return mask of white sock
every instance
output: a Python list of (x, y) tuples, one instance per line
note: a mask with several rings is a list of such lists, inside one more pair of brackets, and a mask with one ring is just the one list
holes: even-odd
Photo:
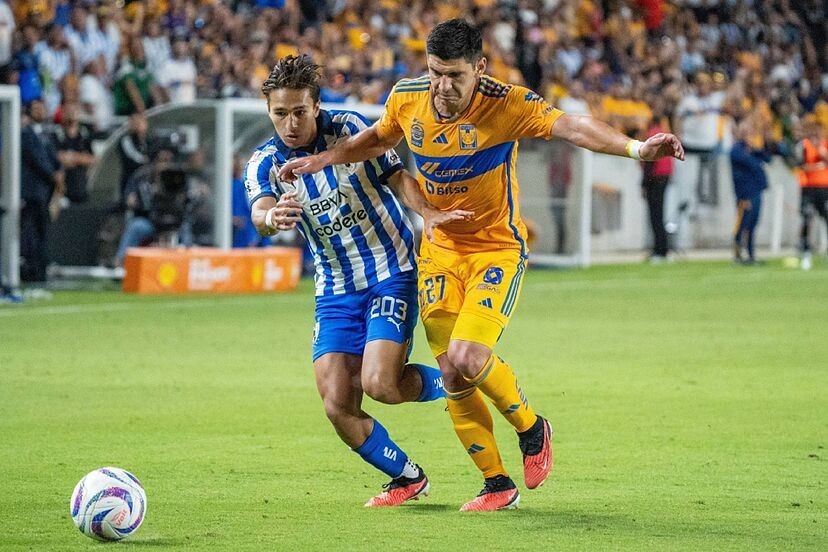
[(401, 477), (411, 478), (412, 479), (418, 477), (420, 472), (417, 466), (409, 459), (408, 459), (400, 476)]

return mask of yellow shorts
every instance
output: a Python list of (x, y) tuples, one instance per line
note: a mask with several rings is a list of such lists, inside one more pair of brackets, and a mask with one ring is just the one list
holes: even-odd
[(527, 260), (516, 250), (487, 251), (469, 254), (460, 254), (430, 245), (423, 241), (418, 262), (418, 281), (420, 313), (429, 343), (435, 357), (447, 352), (450, 339), (466, 340), (482, 344), (492, 349), (507, 325), (517, 303)]

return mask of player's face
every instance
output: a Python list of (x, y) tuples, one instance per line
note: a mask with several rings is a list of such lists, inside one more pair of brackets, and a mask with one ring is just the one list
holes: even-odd
[(293, 149), (311, 144), (316, 137), (317, 131), (316, 118), (319, 113), (320, 105), (318, 101), (314, 102), (311, 93), (307, 88), (299, 89), (280, 88), (269, 92), (268, 101), (268, 110), (270, 118), (279, 137), (288, 147)]
[(474, 64), (462, 58), (450, 60), (445, 60), (430, 54), (427, 57), (432, 96), (435, 107), (440, 114), (450, 116), (464, 110), (468, 105), (480, 78), (486, 66), (486, 59), (482, 58)]

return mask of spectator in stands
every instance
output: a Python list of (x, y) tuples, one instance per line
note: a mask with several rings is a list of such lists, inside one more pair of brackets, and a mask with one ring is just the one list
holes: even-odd
[(575, 115), (591, 115), (591, 110), (587, 101), (583, 84), (579, 80), (575, 80), (571, 84), (568, 91), (561, 98), (557, 103), (558, 108), (567, 113)]
[(44, 283), (46, 279), (46, 271), (48, 263), (46, 238), (50, 222), (50, 203), (56, 195), (62, 194), (64, 178), (57, 151), (48, 133), (46, 108), (41, 100), (34, 100), (27, 105), (27, 114), (23, 116), (21, 132), (21, 196), (22, 202), (20, 220), (20, 250), (23, 261), (21, 265), (21, 280), (28, 282)]
[(66, 39), (73, 52), (76, 63), (76, 72), (92, 60), (104, 55), (107, 45), (105, 37), (98, 29), (96, 25), (90, 25), (87, 9), (81, 3), (76, 3), (72, 10), (70, 18), (70, 25), (65, 28)]
[(9, 82), (18, 84), (20, 88), (20, 102), (25, 105), (35, 100), (40, 100), (43, 96), (43, 92), (39, 72), (39, 65), (35, 49), (41, 35), (39, 30), (34, 24), (26, 24), (21, 28), (22, 38), (22, 48), (16, 52), (12, 64), (14, 75)]
[[(121, 29), (122, 19), (122, 11), (110, 5), (104, 4), (98, 6), (95, 19), (97, 23), (97, 30), (103, 36), (104, 46), (103, 58), (105, 62), (104, 67), (106, 74), (113, 74), (117, 64), (122, 42), (122, 33)], [(82, 69), (83, 65), (78, 66)]]
[[(642, 194), (647, 203), (651, 230), (653, 235), (653, 246), (649, 261), (653, 263), (659, 263), (666, 260), (668, 252), (668, 238), (664, 223), (664, 203), (665, 193), (673, 171), (672, 158), (664, 158), (651, 163), (641, 163), (643, 177), (642, 182)], [(656, 96), (651, 106), (653, 114), (646, 132), (646, 139), (660, 133), (669, 132), (666, 116), (665, 101), (661, 98)]]
[(146, 69), (158, 80), (163, 66), (171, 59), (171, 49), (170, 38), (167, 34), (163, 34), (160, 22), (156, 19), (150, 19), (145, 25), (142, 43), (146, 58)]
[(87, 181), (87, 169), (96, 162), (91, 147), (93, 135), (92, 129), (80, 122), (80, 106), (76, 103), (63, 104), (61, 111), (61, 125), (56, 128), (55, 133), (58, 156), (65, 173), (65, 196), (71, 203), (84, 203), (88, 200)]
[(105, 62), (100, 59), (95, 59), (85, 66), (79, 82), (79, 100), (82, 106), (81, 119), (84, 123), (92, 125), (96, 132), (108, 131), (113, 123), (114, 109), (112, 92), (106, 84), (107, 78)]
[(698, 73), (695, 78), (696, 88), (683, 97), (676, 109), (674, 129), (684, 145), (687, 154), (699, 154), (700, 164), (697, 183), (697, 191), (700, 202), (712, 205), (718, 204), (718, 181), (717, 156), (722, 144), (722, 114), (726, 98), (725, 92), (719, 91), (714, 92), (712, 78), (708, 73)]
[(770, 153), (765, 149), (754, 149), (749, 142), (751, 135), (755, 133), (748, 120), (736, 127), (735, 140), (730, 152), (730, 157), (734, 189), (737, 205), (737, 214), (733, 242), (734, 261), (741, 264), (756, 264), (754, 239), (755, 229), (758, 223), (761, 209), (762, 194), (768, 185), (764, 167), (771, 159)]
[(43, 98), (48, 113), (53, 114), (61, 103), (61, 84), (63, 80), (73, 69), (75, 65), (74, 54), (70, 48), (64, 34), (63, 28), (54, 24), (47, 26), (45, 42), (39, 42), (35, 49), (37, 54), (41, 80), (43, 84)]
[(171, 102), (181, 104), (192, 103), (196, 98), (196, 82), (197, 76), (196, 67), (189, 53), (189, 43), (185, 35), (177, 35), (173, 43), (173, 56), (165, 61), (157, 75), (159, 84), (167, 89)]
[(143, 113), (150, 107), (163, 103), (166, 98), (164, 91), (156, 82), (153, 76), (147, 68), (143, 44), (139, 39), (134, 38), (130, 41), (129, 52), (129, 58), (122, 65), (115, 77), (115, 82), (113, 86), (113, 92), (116, 115), (131, 115), (135, 113)]
[(13, 53), (12, 41), (16, 25), (13, 13), (6, 0), (0, 0), (0, 68), (2, 68), (11, 62)]

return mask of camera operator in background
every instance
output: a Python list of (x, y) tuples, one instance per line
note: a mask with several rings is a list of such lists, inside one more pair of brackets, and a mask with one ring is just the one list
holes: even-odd
[(187, 172), (183, 166), (174, 163), (174, 153), (166, 148), (158, 151), (151, 163), (136, 170), (130, 178), (125, 190), (126, 204), (129, 213), (125, 229), (120, 241), (116, 259), (118, 266), (122, 266), (128, 248), (144, 245), (167, 234), (172, 238), (170, 242), (175, 246), (179, 240), (185, 246), (191, 245), (191, 233), (188, 227), (188, 212), (189, 202), (187, 180)]
[(148, 123), (146, 117), (142, 114), (133, 114), (128, 121), (128, 130), (119, 141), (119, 154), (121, 165), (120, 203), (125, 206), (127, 195), (126, 190), (132, 176), (136, 171), (149, 163), (149, 152), (151, 148), (151, 144), (148, 133)]

